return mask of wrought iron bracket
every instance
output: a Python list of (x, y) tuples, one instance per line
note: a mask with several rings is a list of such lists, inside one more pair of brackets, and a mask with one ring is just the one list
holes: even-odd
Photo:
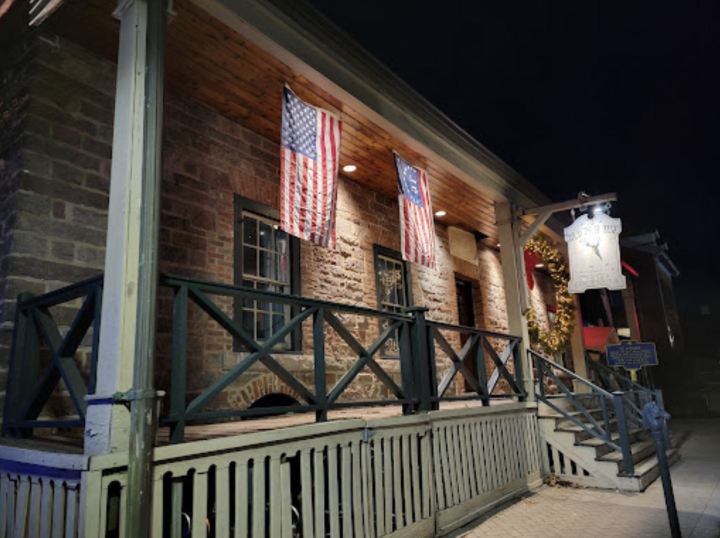
[(127, 391), (121, 391), (108, 395), (95, 394), (86, 396), (86, 401), (88, 406), (95, 405), (107, 405), (122, 404), (129, 408), (132, 401), (144, 399), (156, 400), (165, 396), (165, 391), (144, 390), (131, 389)]
[(131, 390), (114, 393), (112, 397), (114, 403), (120, 403), (129, 406), (134, 401), (147, 399), (152, 400), (164, 397), (166, 391), (147, 390), (129, 389)]

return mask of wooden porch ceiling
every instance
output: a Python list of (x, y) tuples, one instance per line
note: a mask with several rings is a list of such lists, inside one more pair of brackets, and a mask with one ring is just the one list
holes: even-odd
[[(398, 196), (391, 150), (395, 149), (412, 161), (426, 168), (429, 174), (434, 210), (445, 209), (447, 213), (442, 222), (485, 234), (493, 240), (497, 237), (493, 201), (477, 189), (443, 169), (439, 164), (412, 150), (351, 106), (335, 97), (188, 0), (176, 0), (174, 7), (176, 13), (168, 27), (167, 41), (166, 74), (168, 90), (176, 95), (185, 96), (205, 104), (237, 122), (271, 140), (279, 142), (282, 87), (286, 82), (301, 98), (339, 114), (344, 124), (340, 164), (357, 164), (358, 170), (347, 177), (389, 197)], [(114, 0), (68, 0), (46, 23), (48, 29), (109, 59), (116, 61), (119, 23), (110, 15), (117, 4)]]

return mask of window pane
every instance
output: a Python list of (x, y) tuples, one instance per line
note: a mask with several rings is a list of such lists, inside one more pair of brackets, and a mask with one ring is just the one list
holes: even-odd
[(289, 284), (290, 280), (290, 267), (289, 244), (289, 235), (283, 231), (277, 230), (276, 233), (276, 246), (278, 255), (277, 278), (278, 281)]
[(277, 258), (276, 254), (270, 251), (261, 250), (259, 251), (260, 257), (260, 272), (259, 276), (272, 280), (277, 280)]
[(243, 275), (257, 275), (257, 250), (253, 247), (243, 247)]
[(247, 245), (257, 245), (257, 223), (256, 219), (252, 218), (251, 216), (245, 215), (242, 222), (243, 234), (243, 243)]
[(257, 339), (261, 341), (266, 339), (270, 336), (268, 315), (263, 312), (258, 312), (256, 316)]
[(272, 333), (274, 334), (280, 331), (287, 322), (284, 315), (272, 315)]
[(259, 243), (261, 247), (269, 249), (274, 249), (273, 242), (273, 235), (274, 231), (273, 227), (264, 221), (259, 221)]
[(255, 323), (254, 314), (251, 310), (242, 310), (242, 329), (250, 335), (254, 337), (254, 327)]

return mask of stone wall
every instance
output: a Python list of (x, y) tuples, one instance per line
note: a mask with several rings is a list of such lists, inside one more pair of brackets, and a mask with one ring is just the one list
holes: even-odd
[[(17, 136), (2, 137), (5, 167), (0, 189), (16, 186), (0, 206), (3, 292), (3, 332), (0, 341), (0, 371), (6, 369), (12, 310), (9, 306), (19, 291), (45, 292), (103, 271), (110, 167), (115, 66), (66, 41), (54, 39), (34, 40), (17, 69), (6, 71), (5, 77), (16, 82), (4, 84), (0, 99), (11, 104), (1, 120), (13, 133), (24, 116), (21, 151), (17, 149)], [(233, 199), (236, 194), (271, 207), (277, 206), (279, 180), (278, 145), (201, 105), (170, 94), (166, 100), (160, 251), (160, 271), (233, 284)], [(301, 294), (310, 297), (377, 308), (373, 244), (399, 250), (398, 202), (370, 191), (346, 176), (340, 178), (338, 200), (338, 248), (332, 251), (301, 242)], [(457, 323), (455, 276), (459, 275), (476, 282), (476, 323), (495, 332), (508, 330), (499, 254), (494, 249), (481, 248), (477, 265), (452, 258), (447, 249), (447, 228), (438, 223), (438, 269), (434, 271), (415, 265), (410, 269), (414, 304), (427, 306), (429, 319)], [(189, 367), (189, 391), (195, 394), (240, 360), (227, 334), (196, 308), (190, 310)], [(159, 388), (168, 389), (171, 316), (171, 295), (165, 288), (160, 293), (157, 348)], [(256, 369), (247, 384), (234, 384), (219, 397), (218, 405), (248, 405), (269, 390), (278, 391), (283, 387)], [(282, 356), (280, 360), (310, 384), (312, 339), (306, 328), (303, 340), (303, 354)], [(328, 373), (329, 387), (349, 367), (350, 354), (336, 338), (327, 345), (334, 359)], [(361, 374), (350, 394), (373, 398), (384, 393), (371, 374)], [(369, 343), (379, 331), (375, 319), (346, 320), (360, 340)], [(233, 309), (230, 301), (217, 301), (229, 315)], [(384, 361), (390, 371), (397, 371), (396, 361)]]
[(7, 371), (7, 358), (11, 341), (15, 298), (16, 293), (7, 278), (8, 270), (6, 260), (12, 248), (14, 227), (16, 218), (17, 186), (17, 179), (21, 169), (21, 155), (22, 133), (27, 103), (27, 70), (28, 64), (26, 57), (29, 53), (24, 43), (13, 50), (4, 58), (0, 75), (0, 387), (5, 387)]
[[(60, 44), (30, 36), (18, 47), (16, 65), (5, 72), (0, 108), (2, 112), (3, 171), (0, 175), (0, 219), (2, 228), (0, 300), (2, 331), (0, 335), (0, 370), (5, 372), (8, 366), (9, 344), (16, 296), (21, 292), (43, 293), (99, 273), (103, 269), (112, 131), (111, 127), (114, 85), (114, 67), (66, 43)], [(63, 323), (68, 322), (75, 309), (54, 308), (53, 315)]]

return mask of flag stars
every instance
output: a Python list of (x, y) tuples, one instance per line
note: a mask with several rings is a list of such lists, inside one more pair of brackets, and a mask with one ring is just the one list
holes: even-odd
[(283, 120), (281, 134), (281, 141), (282, 145), (291, 150), (302, 154), (312, 159), (316, 159), (317, 155), (316, 143), (317, 131), (317, 114), (315, 109), (303, 102), (289, 90), (286, 88), (284, 94), (284, 100), (285, 114), (283, 114)]

